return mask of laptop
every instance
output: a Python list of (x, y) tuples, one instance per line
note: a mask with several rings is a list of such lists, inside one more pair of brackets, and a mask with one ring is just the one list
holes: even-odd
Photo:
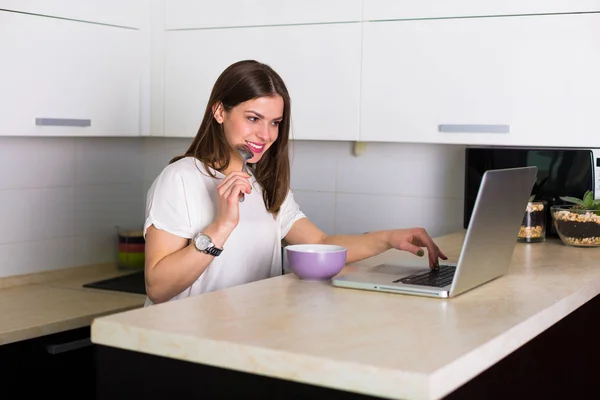
[(472, 214), (457, 263), (446, 263), (440, 260), (440, 267), (432, 270), (427, 266), (406, 266), (382, 264), (361, 272), (355, 272), (337, 276), (332, 279), (332, 284), (338, 287), (443, 298), (454, 297), (507, 273), (517, 240), (517, 236), (537, 174), (537, 166), (524, 167), (489, 170), (484, 173), (478, 192)]

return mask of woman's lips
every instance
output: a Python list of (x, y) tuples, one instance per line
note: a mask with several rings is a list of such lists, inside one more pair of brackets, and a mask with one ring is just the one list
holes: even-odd
[(247, 144), (250, 150), (254, 153), (262, 153), (266, 147), (265, 144), (261, 144), (248, 141), (246, 141)]

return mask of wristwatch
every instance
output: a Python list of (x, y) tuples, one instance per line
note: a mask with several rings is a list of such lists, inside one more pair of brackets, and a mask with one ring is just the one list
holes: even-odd
[(194, 243), (197, 251), (200, 251), (204, 253), (212, 255), (215, 257), (219, 256), (223, 250), (216, 247), (209, 236), (205, 234), (201, 233), (194, 238)]

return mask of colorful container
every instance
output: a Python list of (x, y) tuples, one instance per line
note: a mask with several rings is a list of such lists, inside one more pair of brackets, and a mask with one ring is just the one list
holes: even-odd
[(145, 260), (145, 240), (143, 236), (143, 232), (140, 230), (131, 230), (129, 231), (119, 231), (118, 236), (118, 268), (123, 269), (133, 269), (138, 270), (144, 268)]

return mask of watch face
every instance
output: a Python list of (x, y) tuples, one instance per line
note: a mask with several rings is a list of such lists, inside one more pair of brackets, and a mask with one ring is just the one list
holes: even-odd
[(212, 245), (210, 238), (205, 235), (201, 235), (196, 238), (196, 247), (200, 250), (205, 250)]

